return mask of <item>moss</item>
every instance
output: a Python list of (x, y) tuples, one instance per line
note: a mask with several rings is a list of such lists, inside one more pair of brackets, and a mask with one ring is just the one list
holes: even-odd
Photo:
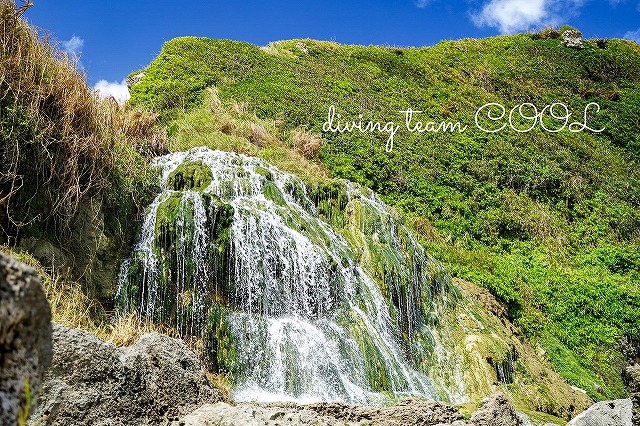
[(239, 366), (236, 361), (236, 355), (233, 336), (227, 320), (229, 313), (226, 308), (214, 301), (210, 307), (206, 326), (203, 334), (204, 346), (204, 358), (208, 368), (212, 371), (220, 373), (235, 373), (236, 377), (239, 373)]
[(345, 211), (347, 205), (349, 201), (349, 197), (344, 183), (337, 180), (316, 180), (311, 182), (307, 181), (307, 196), (316, 206), (318, 214), (321, 218), (339, 229), (344, 228), (346, 224)]
[(191, 190), (201, 191), (205, 189), (211, 184), (212, 178), (212, 173), (209, 167), (205, 165), (200, 161), (195, 162), (185, 162), (179, 165), (169, 176), (167, 182), (169, 188), (176, 191)]
[(260, 175), (264, 177), (268, 181), (272, 181), (273, 179), (273, 177), (271, 171), (265, 168), (261, 167), (256, 167), (255, 172)]
[(366, 380), (371, 389), (376, 392), (391, 393), (393, 390), (393, 386), (388, 368), (393, 367), (386, 364), (380, 350), (375, 343), (364, 325), (353, 312), (348, 312), (341, 320), (344, 326), (349, 330), (349, 334), (357, 341), (364, 364), (364, 371), (366, 376)]
[(281, 206), (286, 206), (286, 202), (282, 193), (278, 187), (272, 181), (266, 181), (263, 187), (263, 192), (266, 198)]
[(178, 192), (173, 193), (164, 201), (158, 206), (155, 230), (156, 246), (166, 250), (172, 250), (174, 246), (176, 231), (176, 219), (181, 211), (182, 197), (182, 193)]

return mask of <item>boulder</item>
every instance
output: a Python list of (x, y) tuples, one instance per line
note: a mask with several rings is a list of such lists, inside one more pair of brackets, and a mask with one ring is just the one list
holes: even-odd
[(632, 403), (630, 399), (618, 399), (620, 400), (598, 402), (582, 413), (570, 421), (566, 426), (632, 426)]
[(127, 86), (129, 89), (135, 85), (140, 83), (143, 78), (145, 75), (144, 71), (133, 75), (126, 78), (126, 82)]
[(498, 392), (485, 399), (482, 405), (471, 417), (471, 423), (475, 426), (521, 426), (522, 423), (518, 415), (503, 393)]
[(85, 331), (53, 325), (53, 359), (46, 377), (40, 402), (30, 419), (31, 424), (46, 425), (92, 425), (169, 424), (180, 416), (193, 410), (203, 403), (213, 403), (221, 399), (221, 394), (210, 385), (196, 355), (181, 341), (156, 333), (143, 335), (136, 344), (126, 348), (118, 348)]
[(562, 39), (561, 44), (567, 47), (577, 49), (583, 49), (584, 47), (582, 40), (582, 33), (577, 30), (567, 30), (562, 33)]
[(30, 405), (35, 402), (35, 397), (41, 387), (42, 379), (51, 359), (51, 315), (50, 308), (36, 271), (16, 260), (0, 253), (0, 425), (11, 426), (17, 424), (19, 416), (26, 418)]

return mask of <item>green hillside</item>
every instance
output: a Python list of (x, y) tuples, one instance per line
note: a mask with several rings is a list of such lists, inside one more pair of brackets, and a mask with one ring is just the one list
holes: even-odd
[[(582, 51), (561, 46), (553, 31), (479, 40), (446, 41), (427, 48), (355, 47), (311, 40), (282, 41), (264, 47), (226, 40), (185, 37), (169, 41), (132, 90), (130, 105), (158, 112), (168, 128), (170, 150), (205, 144), (212, 147), (259, 155), (309, 178), (326, 173), (367, 185), (404, 214), (431, 253), (443, 261), (453, 275), (485, 286), (508, 306), (508, 315), (543, 352), (571, 384), (585, 389), (593, 399), (612, 398), (626, 393), (620, 375), (623, 360), (617, 345), (625, 337), (640, 339), (640, 45), (624, 40), (587, 40)], [(507, 115), (510, 109), (528, 101), (540, 110), (553, 103), (564, 103), (572, 114), (569, 122), (581, 122), (588, 103), (597, 102), (586, 111), (589, 128), (603, 131), (571, 132), (568, 126), (556, 133), (542, 129), (539, 125), (527, 133), (509, 129), (492, 133), (481, 131), (473, 122), (478, 109), (489, 102), (505, 105)], [(394, 122), (400, 126), (391, 152), (384, 151), (389, 133), (322, 132), (330, 104), (342, 118)], [(403, 127), (406, 108), (423, 111), (414, 120), (459, 122), (469, 127), (463, 132), (412, 133)], [(562, 121), (546, 117), (543, 125), (550, 131), (561, 127)], [(531, 126), (525, 119), (513, 120), (520, 131)], [(480, 124), (487, 127), (497, 125), (480, 117)]]

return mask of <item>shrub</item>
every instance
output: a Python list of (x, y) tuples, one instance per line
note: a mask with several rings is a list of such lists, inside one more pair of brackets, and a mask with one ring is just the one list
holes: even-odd
[[(20, 230), (25, 224), (36, 223), (52, 231), (58, 238), (71, 233), (69, 226), (83, 200), (90, 198), (107, 198), (115, 180), (146, 181), (140, 176), (113, 176), (120, 171), (116, 154), (119, 143), (135, 147), (140, 153), (151, 155), (165, 150), (167, 136), (155, 126), (157, 115), (121, 107), (112, 100), (100, 100), (97, 95), (87, 87), (84, 76), (79, 74), (74, 60), (53, 46), (21, 19), (21, 12), (13, 1), (1, 0), (0, 8), (0, 134), (0, 241), (14, 241)], [(141, 167), (140, 171), (146, 175), (149, 168)]]
[(315, 135), (304, 131), (297, 130), (292, 132), (291, 138), (293, 147), (302, 154), (305, 158), (310, 159), (316, 157), (322, 146), (322, 141), (321, 137)]
[(536, 40), (543, 39), (558, 39), (560, 38), (562, 33), (557, 29), (553, 28), (550, 27), (536, 33), (531, 34), (532, 39)]

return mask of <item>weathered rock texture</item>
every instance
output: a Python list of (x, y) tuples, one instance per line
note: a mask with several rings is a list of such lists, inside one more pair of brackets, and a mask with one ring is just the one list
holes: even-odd
[(50, 308), (36, 271), (14, 259), (0, 253), (0, 425), (9, 426), (17, 424), (19, 415), (25, 415), (30, 404), (40, 388), (44, 372), (51, 360), (51, 315)]
[(53, 359), (45, 380), (41, 399), (30, 420), (31, 424), (68, 426), (79, 425), (157, 425), (166, 424), (204, 403), (212, 403), (220, 400), (220, 394), (209, 383), (198, 359), (181, 341), (156, 333), (144, 335), (134, 346), (120, 349), (85, 331), (53, 325)]
[(483, 401), (483, 405), (471, 417), (471, 422), (476, 426), (521, 426), (522, 423), (518, 415), (506, 398), (504, 394), (500, 393), (495, 393)]
[(640, 364), (634, 364), (626, 368), (626, 375), (629, 381), (629, 387), (630, 391), (633, 410), (633, 425), (640, 425)]
[(622, 344), (622, 350), (626, 357), (628, 365), (626, 366), (624, 377), (630, 392), (630, 395), (633, 407), (633, 425), (640, 425), (640, 342), (630, 339), (626, 339)]
[(189, 426), (274, 425), (316, 425), (320, 426), (349, 425), (409, 426), (414, 425), (432, 426), (439, 425), (466, 426), (462, 414), (454, 407), (435, 402), (416, 399), (405, 399), (395, 406), (384, 408), (368, 407), (337, 403), (319, 403), (307, 405), (299, 405), (292, 403), (246, 404), (234, 406), (223, 403), (205, 405), (182, 419), (176, 424), (183, 424)]
[(577, 30), (567, 30), (562, 33), (562, 39), (561, 44), (567, 47), (578, 49), (583, 49), (584, 47), (582, 40), (582, 33)]
[(631, 426), (637, 424), (632, 422), (632, 404), (630, 399), (622, 399), (611, 401), (604, 401), (595, 404), (569, 422), (566, 426)]

